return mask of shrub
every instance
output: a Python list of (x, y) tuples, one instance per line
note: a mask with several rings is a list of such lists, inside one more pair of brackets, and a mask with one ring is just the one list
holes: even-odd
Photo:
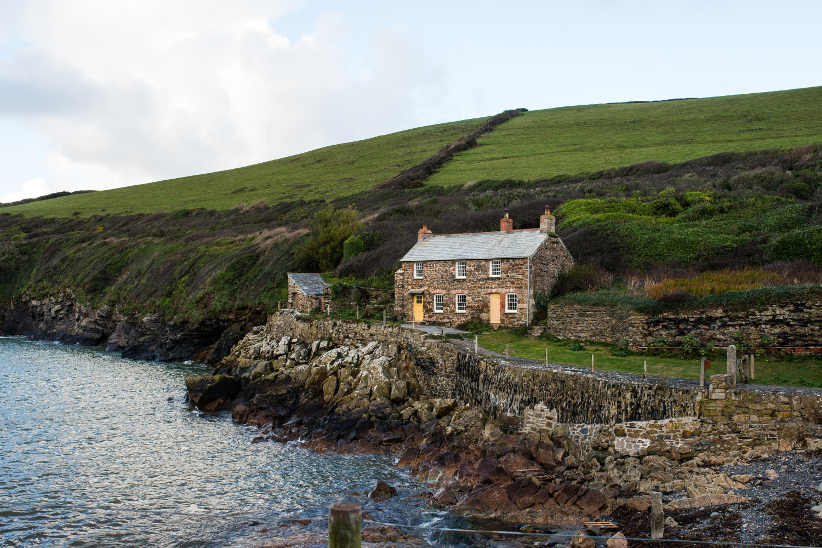
[(583, 345), (579, 343), (574, 343), (576, 344), (573, 344), (568, 348), (572, 351), (582, 351), (586, 350), (584, 346)]
[(357, 212), (353, 209), (349, 208), (338, 210), (327, 208), (316, 212), (310, 223), (310, 233), (308, 238), (296, 251), (298, 264), (306, 271), (316, 271), (327, 272), (332, 270), (342, 261), (344, 252), (343, 243), (359, 229)]
[(553, 296), (557, 296), (576, 291), (585, 291), (603, 288), (612, 285), (615, 276), (599, 265), (588, 263), (574, 265), (567, 273), (560, 274), (553, 292)]

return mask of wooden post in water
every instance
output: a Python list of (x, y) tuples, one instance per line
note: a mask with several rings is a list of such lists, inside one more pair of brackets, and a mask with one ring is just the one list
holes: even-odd
[(706, 357), (701, 357), (700, 360), (700, 387), (704, 387), (705, 385), (705, 373)]
[(362, 537), (361, 531), (362, 521), (362, 514), (360, 505), (353, 503), (339, 503), (331, 506), (329, 511), (328, 548), (360, 548)]

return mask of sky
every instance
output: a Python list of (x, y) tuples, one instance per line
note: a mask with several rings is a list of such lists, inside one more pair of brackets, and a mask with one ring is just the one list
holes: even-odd
[(307, 0), (0, 0), (0, 203), (66, 190), (107, 189), (250, 165), (315, 149), (426, 125), (491, 115), (512, 108), (540, 109), (598, 103), (728, 95), (822, 86), (820, 71), (822, 1), (692, 0), (463, 1)]

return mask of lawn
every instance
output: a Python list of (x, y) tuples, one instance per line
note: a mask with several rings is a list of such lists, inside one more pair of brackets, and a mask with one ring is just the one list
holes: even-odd
[(791, 147), (819, 142), (822, 134), (822, 86), (788, 91), (646, 103), (629, 103), (576, 106), (528, 112), (502, 125), (479, 139), (480, 146), (460, 154), (430, 179), (429, 184), (452, 185), (481, 180), (537, 180), (563, 174), (571, 175), (650, 161), (675, 163), (723, 152), (736, 152)]
[[(513, 357), (544, 361), (547, 349), (549, 362), (570, 364), (590, 368), (592, 353), (596, 369), (643, 374), (643, 362), (647, 362), (648, 374), (652, 376), (693, 379), (699, 380), (699, 360), (635, 355), (620, 357), (611, 355), (611, 344), (582, 342), (585, 350), (572, 352), (570, 348), (574, 341), (552, 342), (528, 339), (512, 330), (500, 329), (493, 332), (479, 335), (479, 344), (485, 348), (502, 354), (508, 344)], [(794, 358), (784, 361), (777, 361), (758, 356), (755, 360), (755, 384), (814, 387), (822, 387), (822, 360), (811, 358)], [(726, 373), (726, 359), (722, 353), (710, 357), (712, 364), (710, 369), (706, 371), (706, 385), (710, 375)]]

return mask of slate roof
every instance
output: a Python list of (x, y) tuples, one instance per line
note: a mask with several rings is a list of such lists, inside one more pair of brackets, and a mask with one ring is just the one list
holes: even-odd
[(527, 229), (508, 232), (497, 232), (437, 235), (429, 236), (418, 242), (401, 260), (402, 262), (419, 261), (490, 259), (523, 258), (532, 256), (547, 238), (547, 234), (542, 232), (538, 229)]
[(323, 280), (320, 274), (292, 273), (288, 273), (287, 275), (290, 281), (294, 282), (300, 291), (306, 295), (322, 295), (324, 289), (328, 286)]

